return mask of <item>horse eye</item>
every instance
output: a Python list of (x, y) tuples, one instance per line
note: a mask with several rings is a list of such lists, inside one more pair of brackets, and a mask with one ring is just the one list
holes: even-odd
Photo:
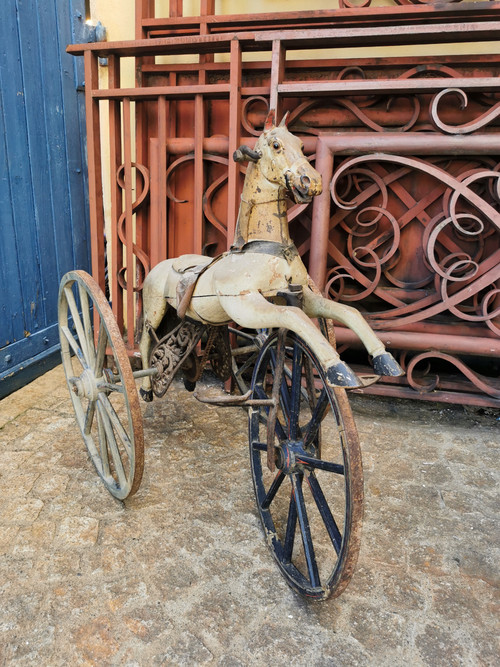
[(278, 141), (274, 141), (273, 144), (273, 148), (276, 150), (280, 149), (281, 146), (279, 142)]

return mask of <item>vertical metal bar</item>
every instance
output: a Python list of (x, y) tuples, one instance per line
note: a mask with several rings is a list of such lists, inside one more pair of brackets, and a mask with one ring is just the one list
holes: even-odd
[(230, 86), (229, 111), (228, 185), (227, 234), (227, 249), (233, 242), (239, 204), (240, 188), (240, 165), (232, 160), (233, 152), (238, 148), (240, 141), (241, 113), (241, 93), (242, 63), (240, 43), (236, 38), (231, 43), (230, 66)]
[(135, 5), (135, 39), (137, 40), (146, 38), (147, 35), (143, 27), (143, 19), (154, 18), (155, 13), (154, 8), (154, 0), (136, 0)]
[(215, 11), (215, 0), (200, 0), (200, 16), (214, 15)]
[[(209, 25), (205, 17), (214, 15), (215, 11), (215, 0), (200, 0), (200, 35), (208, 34), (209, 30)], [(200, 57), (200, 62), (213, 62), (214, 58), (213, 54), (205, 54)]]
[(275, 109), (277, 122), (279, 122), (281, 118), (281, 105), (278, 93), (278, 85), (284, 80), (285, 68), (285, 63), (286, 53), (280, 40), (273, 40), (270, 84), (270, 109)]
[(99, 86), (98, 79), (98, 60), (96, 54), (86, 51), (84, 57), (85, 85), (86, 119), (89, 183), (89, 194), (92, 274), (102, 290), (105, 290), (104, 232), (103, 196), (102, 191), (101, 152), (100, 131), (99, 102), (92, 97), (93, 90), (97, 90)]
[(167, 118), (168, 106), (165, 97), (160, 97), (158, 101), (158, 127), (159, 149), (159, 191), (158, 189), (159, 200), (159, 262), (167, 258), (167, 203), (166, 182), (167, 160)]
[[(154, 18), (155, 12), (155, 4), (154, 0), (136, 0), (135, 7), (135, 40), (144, 39), (148, 37), (147, 31), (143, 28), (143, 20), (150, 18)], [(147, 56), (135, 59), (136, 84), (139, 88), (143, 85), (142, 66), (146, 64), (153, 64), (155, 59), (154, 56)]]
[(150, 139), (150, 150), (151, 154), (150, 167), (151, 186), (150, 199), (150, 215), (151, 219), (150, 240), (151, 251), (150, 260), (152, 267), (167, 257), (167, 222), (166, 183), (165, 179), (167, 159), (166, 150), (167, 103), (165, 96), (160, 96), (158, 100), (158, 138)]
[[(195, 133), (194, 198), (194, 219), (193, 240), (194, 252), (201, 253), (203, 247), (204, 231), (203, 198), (205, 188), (204, 179), (203, 146), (203, 142), (205, 135), (205, 112), (203, 96), (198, 94), (195, 98)], [(201, 0), (200, 5), (200, 35), (206, 35), (208, 31), (207, 21), (203, 21), (201, 17), (214, 13), (214, 0)], [(200, 54), (199, 59), (200, 69), (199, 67), (198, 82), (203, 85), (207, 82), (207, 73), (204, 65), (209, 62), (213, 62), (214, 58), (213, 54)]]
[[(152, 103), (144, 101), (135, 101), (135, 162), (139, 165), (146, 165), (148, 162), (148, 134), (147, 105)], [(150, 250), (149, 243), (149, 221), (146, 207), (140, 206), (136, 213), (136, 245), (149, 257)], [(136, 169), (135, 179), (136, 193), (141, 193), (143, 189), (147, 187), (142, 174)]]
[(204, 101), (202, 95), (195, 95), (195, 109), (194, 146), (195, 147), (194, 170), (194, 204), (193, 237), (193, 252), (201, 255), (203, 243), (203, 210), (204, 178), (203, 149), (203, 143), (205, 126), (204, 113)]
[(126, 246), (125, 250), (126, 260), (126, 301), (127, 311), (126, 313), (127, 345), (131, 350), (134, 346), (135, 305), (134, 290), (134, 257), (133, 248), (134, 242), (132, 186), (133, 188), (132, 173), (131, 117), (131, 103), (130, 98), (124, 98), (123, 103), (123, 131), (124, 155), (125, 210), (126, 219), (125, 226), (125, 232)]
[[(168, 216), (169, 206), (165, 196), (166, 215), (165, 222), (167, 226), (166, 232), (167, 246), (167, 257), (171, 256), (175, 256), (176, 241), (177, 231), (175, 223), (175, 215)], [(174, 101), (167, 101), (166, 106), (166, 135), (169, 139), (177, 137), (177, 103)], [(170, 72), (168, 81), (168, 85), (173, 86), (177, 85), (177, 72)]]
[[(122, 163), (121, 128), (121, 102), (117, 100), (109, 100), (110, 173), (111, 215), (111, 238), (107, 240), (110, 251), (108, 255), (108, 277), (111, 296), (113, 313), (122, 332), (123, 332), (123, 290), (118, 281), (118, 271), (122, 268), (123, 258), (123, 250), (118, 233), (118, 224), (122, 209), (122, 192), (117, 181), (118, 171)], [(120, 60), (116, 55), (108, 56), (108, 82), (109, 88), (120, 88)]]
[(169, 14), (171, 18), (184, 16), (183, 15), (183, 0), (170, 0), (169, 7)]
[(319, 138), (317, 142), (315, 169), (322, 175), (323, 189), (321, 194), (316, 196), (313, 201), (310, 256), (309, 265), (309, 275), (320, 290), (325, 286), (328, 249), (330, 211), (330, 186), (333, 170), (333, 155), (329, 148)]
[[(200, 5), (200, 18), (199, 29), (200, 35), (207, 35), (209, 32), (209, 25), (204, 17), (214, 14), (215, 6), (214, 0), (201, 0)], [(199, 59), (200, 66), (199, 73), (199, 84), (205, 84), (207, 79), (206, 74), (205, 63), (214, 62), (214, 54), (209, 53), (207, 54), (200, 54)]]
[(151, 138), (149, 144), (150, 168), (150, 203), (149, 207), (150, 219), (150, 266), (153, 267), (160, 262), (160, 231), (161, 227), (160, 220), (160, 200), (159, 196), (160, 182), (160, 170), (159, 166), (160, 158), (159, 138)]

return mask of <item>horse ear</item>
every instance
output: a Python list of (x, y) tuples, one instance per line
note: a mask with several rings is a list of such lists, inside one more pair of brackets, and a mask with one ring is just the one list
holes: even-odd
[(284, 115), (279, 125), (279, 127), (286, 127), (288, 126), (289, 116), (289, 111), (287, 111)]
[(264, 125), (264, 130), (268, 132), (271, 128), (275, 126), (275, 110), (271, 109), (269, 112)]
[(248, 146), (242, 145), (233, 153), (233, 160), (240, 163), (245, 161), (249, 161), (256, 162), (260, 159), (261, 153), (257, 151), (251, 150)]

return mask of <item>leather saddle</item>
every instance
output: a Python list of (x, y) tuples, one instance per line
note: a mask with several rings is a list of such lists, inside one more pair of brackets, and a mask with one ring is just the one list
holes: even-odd
[(177, 284), (176, 290), (177, 314), (180, 319), (184, 318), (198, 280), (201, 275), (214, 263), (224, 255), (220, 255), (216, 258), (208, 257), (204, 260), (200, 262), (200, 255), (185, 255), (176, 259), (172, 265), (173, 270), (181, 276)]

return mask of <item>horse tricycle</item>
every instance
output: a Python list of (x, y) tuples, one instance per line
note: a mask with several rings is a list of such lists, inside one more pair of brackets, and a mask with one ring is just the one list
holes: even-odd
[[(313, 283), (289, 235), (286, 196), (299, 203), (309, 203), (322, 189), (321, 177), (305, 157), (301, 140), (288, 131), (285, 117), (278, 126), (271, 111), (254, 149), (242, 145), (233, 156), (235, 160), (248, 162), (233, 246), (217, 258), (189, 254), (157, 264), (145, 278), (143, 290), (143, 324), (140, 348), (143, 370), (132, 371), (121, 335), (108, 303), (95, 281), (83, 271), (71, 271), (62, 278), (59, 295), (59, 324), (63, 364), (78, 423), (91, 458), (102, 481), (113, 496), (123, 500), (137, 491), (141, 481), (144, 457), (142, 419), (135, 381), (141, 377), (140, 393), (145, 402), (164, 395), (177, 373), (182, 374), (186, 388), (193, 392), (207, 362), (222, 380), (243, 376), (234, 359), (256, 352), (249, 387), (243, 386), (241, 395), (195, 393), (196, 399), (221, 406), (244, 406), (248, 411), (250, 463), (258, 511), (269, 547), (289, 586), (313, 600), (341, 594), (351, 578), (358, 555), (363, 501), (363, 476), (359, 441), (345, 390), (374, 381), (382, 375), (401, 375), (402, 370), (356, 309), (325, 299)], [(355, 330), (373, 360), (374, 376), (358, 377), (340, 358), (335, 349), (331, 319)], [(244, 342), (232, 348), (229, 337)], [(310, 318), (319, 318), (319, 329)]]

